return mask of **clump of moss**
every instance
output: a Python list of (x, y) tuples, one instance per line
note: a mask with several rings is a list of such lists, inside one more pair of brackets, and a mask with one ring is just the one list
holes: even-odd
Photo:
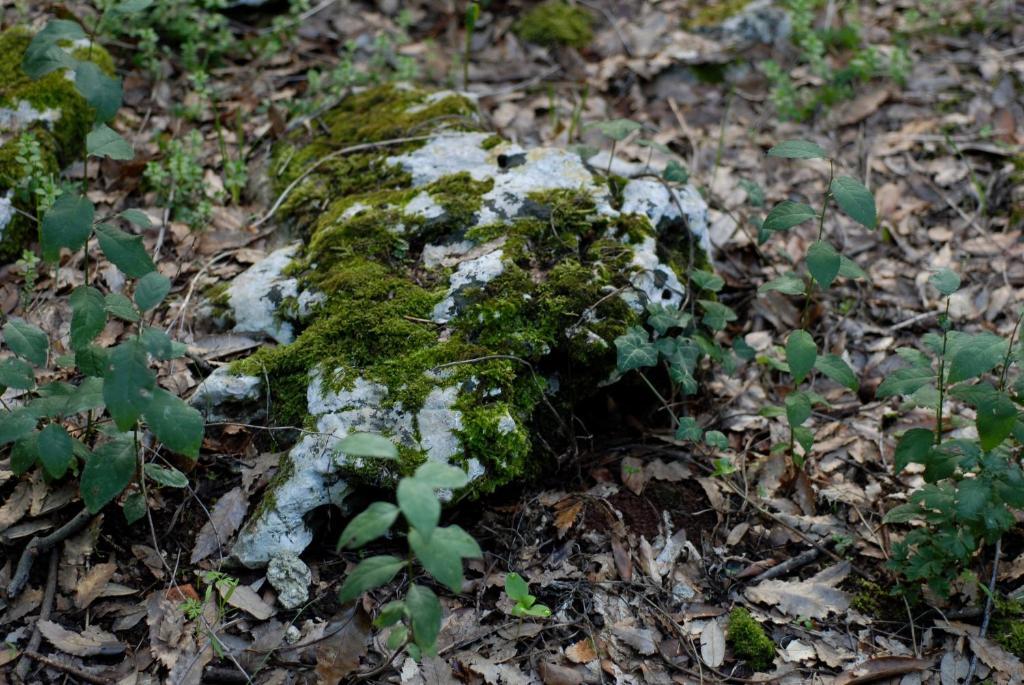
[(992, 624), (991, 634), (994, 640), (1004, 648), (1019, 658), (1024, 658), (1024, 606), (1018, 600), (997, 598), (995, 603), (996, 609)]
[(743, 608), (736, 608), (730, 613), (727, 631), (727, 640), (732, 648), (734, 655), (743, 660), (755, 671), (763, 671), (771, 665), (775, 656), (775, 645), (757, 621)]
[(751, 0), (726, 0), (723, 2), (717, 2), (709, 3), (700, 7), (692, 21), (688, 24), (690, 28), (699, 28), (717, 25), (729, 18), (737, 14), (747, 6)]
[(593, 17), (587, 10), (562, 0), (548, 0), (527, 12), (514, 26), (514, 31), (520, 37), (529, 42), (547, 46), (563, 45), (578, 48), (584, 47), (592, 41), (593, 35), (592, 27)]

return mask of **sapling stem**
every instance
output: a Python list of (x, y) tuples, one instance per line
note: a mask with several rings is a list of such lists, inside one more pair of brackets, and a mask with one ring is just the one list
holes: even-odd
[(942, 346), (940, 357), (937, 381), (938, 396), (938, 400), (936, 412), (936, 424), (935, 445), (941, 444), (941, 437), (943, 433), (943, 410), (945, 389), (944, 378), (945, 361), (948, 339), (950, 298), (947, 296), (941, 323), (943, 329)]
[(1005, 387), (1012, 354), (1013, 344), (1024, 317), (1024, 308), (1021, 313), (1012, 329), (1008, 344), (1007, 351), (1004, 359), (1003, 366), (1000, 376), (999, 389), (1004, 391)]

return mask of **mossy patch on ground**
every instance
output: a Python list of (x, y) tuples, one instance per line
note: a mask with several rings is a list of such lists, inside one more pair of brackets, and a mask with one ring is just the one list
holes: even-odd
[(762, 627), (750, 614), (745, 608), (739, 607), (732, 610), (729, 616), (727, 631), (727, 640), (732, 649), (735, 656), (744, 661), (755, 671), (763, 671), (770, 667), (775, 657), (775, 645)]
[(524, 40), (540, 45), (551, 46), (561, 45), (579, 48), (587, 46), (593, 40), (593, 15), (583, 7), (561, 0), (548, 0), (528, 11), (514, 26), (515, 33)]

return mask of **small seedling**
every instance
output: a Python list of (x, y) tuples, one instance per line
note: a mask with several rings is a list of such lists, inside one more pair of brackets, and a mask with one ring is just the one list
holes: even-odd
[(508, 597), (516, 603), (511, 612), (516, 617), (533, 617), (546, 618), (551, 616), (551, 609), (545, 605), (536, 603), (536, 597), (530, 594), (528, 584), (518, 573), (510, 573), (506, 575), (505, 586), (505, 591)]

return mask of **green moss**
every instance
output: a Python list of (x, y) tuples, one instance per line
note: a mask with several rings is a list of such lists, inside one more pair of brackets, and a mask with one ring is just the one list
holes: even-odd
[(725, 1), (707, 3), (701, 6), (693, 20), (689, 22), (688, 27), (692, 29), (718, 25), (727, 19), (739, 13), (749, 4), (750, 0), (723, 0)]
[(504, 138), (499, 135), (495, 134), (485, 139), (481, 144), (481, 148), (485, 150), (489, 150), (494, 148), (503, 143), (506, 142)]
[[(4, 136), (0, 149), (0, 188), (17, 187), (22, 179), (22, 165), (16, 161), (19, 134), (28, 132), (39, 144), (44, 171), (55, 176), (64, 166), (83, 156), (85, 136), (94, 119), (94, 111), (79, 94), (62, 69), (50, 73), (37, 80), (31, 80), (21, 67), (21, 61), (33, 35), (26, 27), (15, 27), (0, 33), (0, 108), (17, 109), (22, 102), (41, 112), (53, 109), (61, 114), (54, 122), (37, 121), (26, 126), (16, 135)], [(4, 229), (0, 242), (0, 264), (19, 255), (35, 229), (34, 224), (19, 215)], [(110, 74), (114, 72), (113, 60), (102, 47), (94, 46), (90, 54), (93, 61)], [(18, 192), (14, 198), (16, 207), (30, 215), (36, 215), (35, 197), (26, 192)], [(87, 48), (77, 48), (71, 53), (82, 60), (89, 52)]]
[(991, 635), (995, 641), (1005, 649), (1019, 658), (1024, 658), (1024, 607), (1019, 600), (997, 598), (995, 603), (996, 609), (993, 619)]
[(775, 645), (758, 622), (753, 619), (749, 612), (743, 608), (736, 608), (730, 613), (727, 630), (727, 640), (731, 647), (735, 656), (743, 660), (755, 671), (763, 671), (772, 665), (775, 655)]
[(562, 45), (580, 48), (584, 47), (592, 41), (593, 35), (592, 29), (593, 17), (590, 12), (576, 5), (560, 0), (548, 0), (527, 12), (514, 26), (515, 33), (523, 39), (529, 42), (547, 46)]

